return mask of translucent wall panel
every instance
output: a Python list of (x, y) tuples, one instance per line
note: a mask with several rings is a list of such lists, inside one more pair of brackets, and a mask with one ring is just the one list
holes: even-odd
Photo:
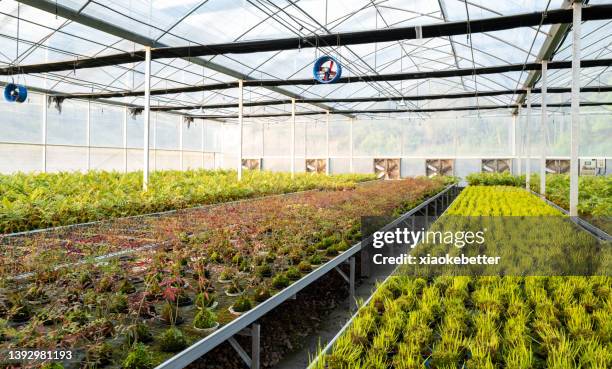
[(127, 146), (130, 148), (143, 148), (144, 142), (144, 120), (142, 115), (132, 116), (128, 114), (127, 123)]
[(402, 177), (409, 177), (424, 176), (426, 172), (425, 169), (425, 159), (412, 159), (401, 159), (401, 173)]
[(125, 109), (122, 107), (98, 104), (91, 104), (90, 112), (91, 136), (90, 140), (91, 146), (108, 147), (123, 147), (123, 126)]
[(177, 151), (155, 150), (155, 170), (180, 170), (180, 153), (181, 152)]
[(263, 152), (262, 147), (264, 143), (262, 140), (263, 131), (262, 129), (263, 123), (251, 122), (252, 123), (245, 124), (243, 130), (243, 157), (253, 158), (257, 158), (261, 157)]
[(90, 155), (90, 165), (92, 170), (119, 171), (124, 171), (124, 149), (96, 148), (91, 148)]
[(203, 157), (202, 153), (200, 152), (184, 152), (183, 155), (183, 169), (187, 170), (188, 169), (199, 169), (203, 167), (202, 165)]
[(183, 123), (183, 150), (202, 150), (202, 137), (203, 121), (199, 120), (187, 124)]
[(472, 173), (481, 173), (481, 163), (482, 165), (481, 159), (456, 159), (454, 169), (455, 167), (455, 176), (464, 178), (468, 175)]
[(580, 145), (579, 151), (581, 156), (612, 157), (612, 114), (602, 115), (604, 114), (599, 114), (595, 115), (585, 115), (581, 117), (581, 141), (584, 143)]
[(42, 146), (28, 145), (4, 144), (0, 144), (0, 173), (29, 172), (42, 170), (42, 156), (43, 148)]
[(267, 171), (277, 171), (286, 172), (290, 171), (290, 159), (286, 158), (265, 158), (263, 161), (263, 169)]
[(238, 148), (239, 142), (239, 128), (237, 124), (226, 124), (222, 126), (221, 131), (220, 139), (222, 140), (222, 151), (223, 155), (222, 163), (223, 161), (222, 167), (228, 169), (236, 169), (238, 165), (239, 161), (239, 152)]
[[(449, 129), (452, 135), (453, 129), (457, 136), (456, 151), (456, 156), (494, 156), (498, 155), (505, 156), (511, 155), (512, 151), (512, 117), (480, 116), (481, 117), (467, 117), (455, 119), (447, 119), (445, 123), (441, 124), (440, 130)], [(537, 132), (537, 126), (533, 125), (534, 132)]]
[(128, 149), (127, 152), (127, 170), (131, 172), (132, 171), (142, 171), (143, 167), (143, 150), (141, 149)]
[(0, 110), (2, 114), (0, 118), (0, 142), (30, 143), (42, 143), (42, 130), (43, 96), (38, 94), (29, 94), (28, 100), (24, 103), (20, 104), (7, 102), (2, 98), (0, 102)]
[(222, 160), (222, 155), (220, 155), (212, 153), (205, 153), (204, 156), (204, 168), (207, 169), (215, 169), (220, 168)]
[(179, 125), (182, 121), (181, 116), (158, 113), (156, 115), (155, 127), (156, 131), (154, 136), (156, 141), (155, 146), (156, 149), (169, 150), (174, 150), (179, 149)]
[(350, 127), (348, 121), (330, 121), (329, 136), (330, 156), (350, 156), (350, 149), (349, 145), (350, 141), (349, 137), (350, 133)]
[(224, 136), (223, 132), (224, 130), (224, 124), (218, 123), (219, 122), (204, 121), (205, 127), (204, 137), (205, 147), (205, 151), (210, 152), (221, 152), (225, 143), (223, 142)]
[[(612, 118), (609, 114), (593, 113), (587, 108), (581, 108), (580, 136), (579, 155), (585, 157), (608, 157), (612, 156), (612, 144), (610, 140), (612, 136)], [(563, 111), (553, 112), (549, 112), (548, 119), (548, 132), (547, 139), (548, 145), (547, 152), (547, 156), (560, 157), (569, 157), (570, 151), (571, 116), (568, 109), (563, 109)], [(534, 109), (530, 126), (531, 137), (532, 155), (540, 156), (544, 140), (541, 124), (540, 110)], [(520, 119), (521, 124), (520, 127), (523, 141), (525, 137), (525, 123), (526, 119), (524, 115)], [(522, 156), (526, 154), (526, 147), (523, 148)]]
[(354, 152), (354, 156), (369, 156), (384, 157), (399, 156), (401, 152), (402, 126), (403, 121), (395, 120), (363, 120), (359, 121), (355, 121), (353, 130)]
[(454, 156), (456, 153), (456, 146), (455, 133), (456, 121), (441, 119), (429, 119), (425, 120), (410, 120), (404, 121), (405, 126), (404, 155), (409, 156)]
[[(308, 133), (307, 126), (309, 125), (304, 122), (296, 122), (295, 131), (296, 129), (295, 150), (295, 157), (304, 159), (307, 154), (305, 150), (305, 137)], [(304, 167), (304, 163), (302, 163), (302, 167)], [(290, 149), (289, 152), (290, 155)]]
[(326, 128), (326, 123), (321, 121), (316, 121), (316, 122), (308, 124), (307, 129), (307, 158), (327, 158)]
[(335, 158), (330, 160), (330, 173), (335, 174), (350, 173), (350, 160), (348, 159), (341, 159)]
[(264, 134), (265, 156), (285, 156), (289, 157), (291, 154), (291, 127), (289, 122), (280, 122), (278, 123), (266, 123), (264, 126)]
[(51, 146), (47, 146), (47, 172), (72, 171), (87, 171), (87, 148), (75, 147)]
[[(353, 171), (356, 173), (374, 173), (373, 160), (374, 159), (368, 158), (356, 158), (358, 159), (353, 159)], [(349, 165), (350, 167), (350, 163), (349, 161)]]
[(61, 109), (61, 113), (54, 107), (49, 107), (47, 114), (47, 143), (61, 145), (87, 145), (86, 137), (87, 121), (87, 102), (68, 99), (62, 103)]

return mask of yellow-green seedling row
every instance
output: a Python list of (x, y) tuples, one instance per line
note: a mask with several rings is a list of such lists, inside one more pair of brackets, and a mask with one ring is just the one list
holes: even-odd
[(0, 234), (134, 215), (150, 213), (267, 195), (314, 189), (333, 189), (352, 188), (358, 182), (375, 179), (375, 175), (363, 174), (347, 174), (328, 176), (321, 174), (297, 173), (293, 179), (290, 174), (254, 171), (244, 171), (242, 181), (238, 181), (236, 172), (227, 170), (192, 170), (188, 171), (159, 171), (151, 173), (148, 191), (142, 192), (142, 172), (126, 173), (97, 171), (85, 173), (76, 172), (0, 175), (0, 191), (2, 198), (0, 205)]
[[(376, 290), (369, 304), (361, 308), (351, 325), (326, 354), (320, 356), (314, 364), (317, 369), (381, 369), (514, 368), (597, 369), (612, 367), (612, 279), (609, 275), (586, 277), (577, 276), (561, 277), (484, 276), (480, 277), (454, 276), (440, 276), (428, 279), (405, 275), (395, 274)], [(523, 189), (501, 186), (473, 186), (465, 189), (448, 210), (447, 214), (477, 216), (514, 216), (519, 217), (542, 216), (563, 217), (560, 213)]]

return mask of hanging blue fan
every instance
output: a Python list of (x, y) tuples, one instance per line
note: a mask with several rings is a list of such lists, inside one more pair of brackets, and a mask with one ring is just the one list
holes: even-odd
[(22, 103), (26, 101), (28, 94), (27, 88), (25, 86), (12, 83), (8, 83), (4, 89), (4, 96), (5, 100), (9, 102), (13, 102)]
[(334, 58), (330, 56), (322, 56), (315, 61), (313, 68), (313, 75), (315, 79), (320, 83), (327, 84), (336, 82), (340, 79), (342, 72), (342, 68), (340, 63)]

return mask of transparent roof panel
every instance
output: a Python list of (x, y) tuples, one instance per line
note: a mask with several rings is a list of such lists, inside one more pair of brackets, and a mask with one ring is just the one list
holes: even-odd
[[(280, 38), (430, 24), (448, 21), (461, 21), (555, 9), (569, 5), (568, 0), (511, 0), (494, 3), (486, 0), (420, 0), (416, 1), (324, 0), (40, 0), (40, 4), (64, 7), (80, 14), (73, 20), (10, 0), (0, 1), (0, 66), (70, 60), (140, 50), (145, 45), (137, 44), (144, 38), (151, 44), (162, 46), (179, 46)], [(344, 75), (350, 76), (432, 71), (535, 62), (553, 27), (543, 26), (457, 36), (348, 46), (324, 45), (314, 48), (235, 55), (229, 54), (185, 60), (181, 58), (157, 60), (152, 63), (152, 88), (169, 88), (230, 81), (240, 78), (263, 79), (312, 79), (312, 63), (323, 54), (336, 56), (343, 66)], [(522, 88), (528, 79), (529, 71), (488, 75), (382, 82), (364, 82), (341, 85), (285, 86), (278, 88), (248, 88), (245, 92), (245, 101), (285, 99), (291, 96), (310, 98), (332, 98), (437, 94)], [(24, 76), (29, 86), (65, 93), (142, 90), (144, 83), (142, 62), (116, 66)], [(582, 58), (611, 58), (612, 21), (593, 21), (582, 24)], [(188, 105), (237, 102), (237, 90), (225, 90), (153, 96), (153, 105)], [(515, 103), (517, 95), (501, 96), (472, 99), (407, 102), (407, 106), (432, 107), (466, 103), (486, 105)], [(581, 73), (583, 86), (610, 85), (611, 73), (605, 68), (584, 68)], [(331, 103), (327, 106), (339, 109), (387, 109), (398, 107), (396, 102)], [(549, 86), (565, 87), (570, 85), (570, 70), (550, 70)], [(571, 29), (556, 51), (553, 60), (571, 59)], [(114, 98), (121, 103), (142, 104), (142, 97)], [(265, 107), (269, 111), (286, 111), (287, 106)], [(236, 111), (235, 109), (209, 110), (211, 114)], [(607, 0), (591, 0), (588, 4), (606, 4)], [(309, 105), (300, 108), (321, 110)], [(262, 111), (262, 106), (248, 111)]]

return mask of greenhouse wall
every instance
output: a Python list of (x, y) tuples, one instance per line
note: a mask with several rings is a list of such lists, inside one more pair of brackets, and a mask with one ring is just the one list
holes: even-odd
[[(330, 158), (330, 173), (373, 172), (373, 158), (401, 158), (401, 176), (425, 175), (425, 159), (455, 159), (455, 175), (463, 176), (481, 170), (481, 160), (489, 158), (512, 158), (512, 171), (518, 174), (518, 156), (523, 158), (521, 168), (525, 172), (526, 141), (529, 134), (532, 173), (539, 172), (540, 157), (545, 147), (547, 158), (569, 158), (570, 109), (559, 109), (548, 113), (549, 130), (546, 134), (541, 127), (540, 110), (532, 109), (529, 127), (527, 123), (527, 112), (524, 108), (516, 121), (516, 131), (511, 115), (447, 113), (400, 118), (349, 120), (334, 117), (329, 123), (329, 133), (325, 116), (298, 120), (295, 129), (295, 171), (305, 171), (304, 159)], [(75, 100), (64, 100), (60, 111), (54, 105), (44, 106), (44, 95), (32, 93), (25, 104), (0, 103), (1, 108), (8, 112), (3, 119), (3, 128), (0, 132), (0, 172), (33, 171), (47, 172), (100, 170), (133, 171), (142, 169), (144, 122), (142, 115), (131, 116), (126, 107)], [(238, 164), (239, 127), (236, 122), (201, 120), (185, 123), (181, 115), (152, 112), (150, 136), (150, 170), (166, 170), (236, 168)], [(285, 118), (281, 120), (259, 121), (245, 120), (243, 135), (243, 158), (262, 159), (263, 170), (291, 171), (291, 119)], [(611, 116), (585, 107), (582, 111), (581, 139), (580, 155), (585, 158), (612, 157), (609, 139), (612, 135)], [(351, 151), (351, 123), (354, 146)]]

